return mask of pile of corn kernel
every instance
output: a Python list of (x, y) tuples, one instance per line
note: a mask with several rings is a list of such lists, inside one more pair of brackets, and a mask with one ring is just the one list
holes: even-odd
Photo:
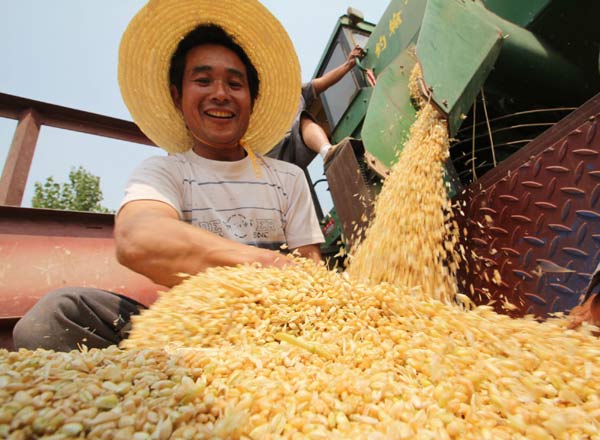
[(0, 438), (17, 439), (43, 438), (50, 439), (85, 438), (131, 440), (181, 438), (198, 438), (199, 428), (195, 422), (210, 419), (211, 406), (203, 401), (197, 384), (189, 369), (180, 365), (177, 358), (170, 356), (163, 350), (137, 350), (123, 351), (114, 346), (107, 349), (65, 353), (40, 350), (33, 352), (23, 350), (18, 352), (0, 351)]
[(566, 321), (555, 319), (540, 323), (530, 319), (514, 319), (494, 313), (489, 307), (475, 307), (455, 290), (454, 273), (458, 258), (451, 253), (456, 242), (441, 177), (442, 164), (447, 156), (447, 137), (432, 107), (424, 105), (398, 163), (384, 184), (372, 227), (362, 245), (353, 253), (349, 272), (338, 273), (301, 259), (283, 269), (250, 266), (210, 269), (161, 294), (155, 305), (134, 319), (133, 331), (121, 348), (64, 353), (41, 351), (0, 352), (0, 437), (15, 439), (41, 438), (154, 439), (238, 438), (501, 439), (600, 438), (600, 344), (592, 335), (566, 329)]
[(469, 309), (427, 298), (417, 289), (399, 288), (387, 283), (362, 285), (346, 275), (328, 271), (309, 262), (298, 262), (295, 268), (258, 270), (252, 267), (210, 270), (163, 294), (152, 308), (134, 320), (134, 330), (123, 346), (135, 349), (165, 347), (192, 371), (220, 415), (210, 422), (217, 423), (225, 416), (240, 423), (238, 435), (253, 438), (422, 438), (435, 439), (582, 438), (597, 435), (600, 418), (600, 347), (596, 338), (566, 329), (564, 319), (540, 323), (527, 319), (515, 320), (484, 307)]
[(135, 319), (131, 337), (123, 342), (124, 351), (116, 348), (67, 353), (38, 352), (0, 353), (0, 435), (10, 438), (155, 438), (287, 438), (494, 439), (597, 438), (600, 418), (600, 348), (596, 337), (566, 329), (564, 320), (555, 319), (542, 323), (499, 315), (487, 307), (468, 308), (424, 298), (422, 291), (387, 284), (367, 285), (303, 260), (285, 269), (259, 269), (255, 267), (216, 268), (190, 278), (160, 297), (154, 306)]

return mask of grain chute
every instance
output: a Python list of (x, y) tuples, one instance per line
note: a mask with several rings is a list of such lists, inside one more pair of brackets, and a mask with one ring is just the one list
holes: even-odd
[[(574, 2), (543, 0), (528, 2), (489, 0), (394, 0), (364, 44), (367, 54), (353, 74), (354, 90), (332, 88), (321, 99), (334, 142), (351, 137), (325, 169), (346, 246), (359, 239), (353, 232), (369, 221), (371, 205), (380, 183), (400, 153), (416, 112), (408, 90), (409, 75), (417, 62), (422, 70), (421, 91), (445, 116), (453, 141), (446, 173), (452, 185), (450, 194), (465, 212), (461, 225), (470, 231), (463, 244), (468, 248), (470, 272), (461, 274), (460, 281), (475, 300), (485, 302), (490, 297), (510, 300), (519, 310), (511, 314), (535, 313), (542, 316), (573, 307), (599, 261), (600, 208), (595, 212), (600, 193), (597, 171), (600, 167), (600, 135), (596, 134), (596, 117), (600, 112), (599, 100), (591, 98), (600, 91), (599, 55), (600, 29), (593, 22), (600, 12), (600, 5), (592, 1)], [(316, 75), (325, 72), (335, 51), (340, 49), (356, 23), (341, 20)], [(497, 286), (487, 272), (498, 271), (504, 280)]]

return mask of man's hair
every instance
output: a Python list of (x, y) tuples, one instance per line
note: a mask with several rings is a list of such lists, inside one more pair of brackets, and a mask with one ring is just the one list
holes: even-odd
[(246, 68), (249, 88), (252, 102), (256, 101), (259, 91), (259, 81), (258, 74), (254, 66), (242, 48), (220, 27), (216, 25), (208, 24), (210, 25), (200, 25), (185, 36), (178, 45), (177, 49), (172, 56), (169, 74), (170, 83), (175, 86), (180, 94), (182, 93), (182, 84), (185, 67), (187, 53), (193, 48), (202, 45), (211, 44), (223, 46), (233, 51), (239, 57)]

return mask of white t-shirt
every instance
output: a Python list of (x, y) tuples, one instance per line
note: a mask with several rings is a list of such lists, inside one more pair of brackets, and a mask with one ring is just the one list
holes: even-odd
[(257, 155), (257, 161), (261, 166), (262, 177), (257, 179), (250, 156), (235, 162), (208, 160), (190, 150), (184, 153), (167, 156), (151, 157), (143, 161), (135, 170), (129, 180), (121, 206), (135, 200), (157, 200), (171, 205), (178, 213), (181, 220), (214, 233), (222, 237), (246, 244), (278, 251), (284, 243), (291, 249), (324, 241), (303, 171), (295, 165), (274, 159)]

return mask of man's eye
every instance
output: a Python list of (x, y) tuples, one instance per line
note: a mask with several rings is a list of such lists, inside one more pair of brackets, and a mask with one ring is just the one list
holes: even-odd
[(208, 84), (210, 83), (210, 79), (208, 78), (198, 78), (194, 80), (196, 83), (203, 84)]
[(243, 85), (241, 82), (237, 82), (233, 81), (229, 83), (231, 88), (238, 89), (244, 86)]

